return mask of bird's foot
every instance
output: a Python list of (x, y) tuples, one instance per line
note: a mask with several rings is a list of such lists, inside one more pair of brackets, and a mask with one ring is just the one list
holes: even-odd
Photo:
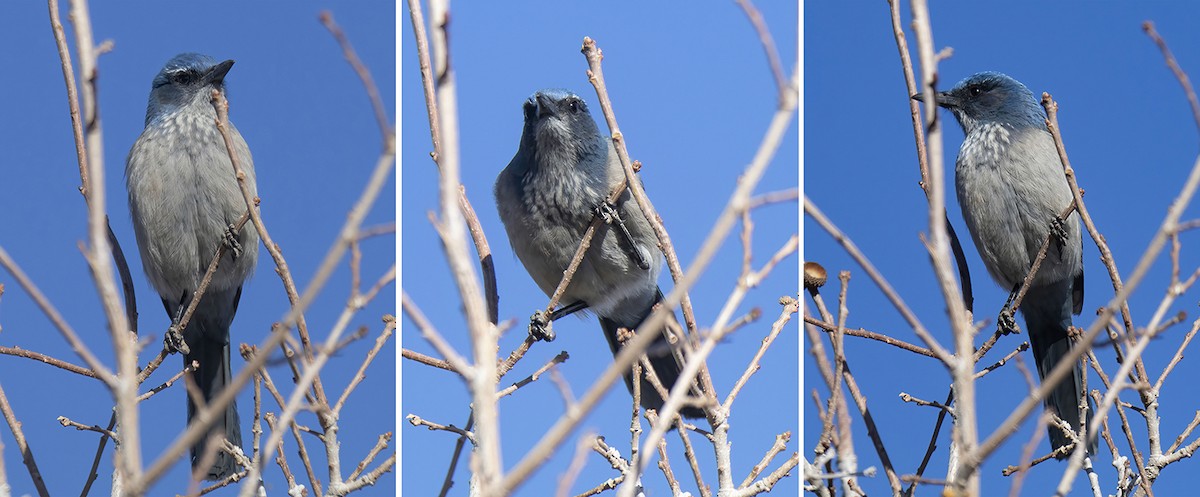
[(172, 324), (164, 335), (164, 346), (168, 353), (175, 353), (190, 354), (190, 349), (185, 340), (182, 333), (176, 324)]
[(538, 341), (543, 341), (550, 342), (554, 340), (556, 336), (552, 328), (552, 320), (546, 311), (538, 310), (531, 316), (529, 326), (529, 336)]
[(1014, 311), (1009, 307), (1005, 307), (1000, 313), (997, 320), (997, 331), (1002, 335), (1015, 334), (1019, 334), (1020, 330), (1014, 318)]
[(232, 259), (236, 260), (242, 255), (243, 250), (238, 239), (239, 237), (236, 227), (232, 224), (231, 224), (226, 227), (223, 238), (224, 245), (230, 250)]
[(605, 201), (594, 209), (595, 215), (602, 219), (606, 224), (615, 226), (618, 232), (625, 243), (625, 249), (627, 253), (637, 266), (643, 270), (648, 270), (650, 266), (643, 253), (639, 250), (623, 220), (613, 204)]
[(622, 222), (619, 214), (616, 210), (615, 205), (607, 201), (603, 201), (593, 209), (595, 215), (609, 225)]
[(1067, 240), (1067, 234), (1065, 224), (1065, 220), (1060, 217), (1055, 216), (1049, 225), (1050, 233), (1060, 253)]

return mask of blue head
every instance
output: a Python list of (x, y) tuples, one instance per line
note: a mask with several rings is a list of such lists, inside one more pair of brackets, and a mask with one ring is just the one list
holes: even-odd
[[(1038, 101), (1030, 90), (1014, 79), (1004, 74), (996, 72), (982, 72), (973, 75), (957, 83), (952, 89), (937, 94), (936, 104), (950, 110), (968, 135), (981, 124), (1001, 124), (1016, 128), (1037, 127), (1044, 128), (1045, 114)], [(915, 99), (922, 100), (921, 95), (915, 95)]]
[(148, 104), (146, 123), (195, 103), (199, 103), (210, 109), (211, 90), (216, 89), (224, 90), (224, 78), (234, 63), (234, 60), (217, 61), (210, 56), (194, 53), (182, 53), (170, 59), (154, 78)]
[(538, 156), (558, 161), (573, 159), (577, 161), (590, 154), (605, 150), (602, 136), (583, 99), (570, 91), (559, 89), (546, 89), (536, 92), (526, 100), (523, 106), (524, 114), (524, 128), (521, 146), (531, 145)]

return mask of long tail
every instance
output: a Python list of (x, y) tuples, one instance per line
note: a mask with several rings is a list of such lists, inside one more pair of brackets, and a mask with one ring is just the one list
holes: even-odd
[[(652, 331), (657, 334), (653, 343), (647, 349), (648, 358), (660, 383), (667, 389), (671, 389), (679, 377), (683, 365), (676, 358), (666, 337), (665, 328)], [(635, 329), (651, 313), (653, 306), (663, 299), (661, 291), (656, 289), (654, 300), (648, 302), (644, 310), (636, 314), (636, 319), (619, 320), (600, 316), (600, 323), (614, 356), (620, 352), (621, 345), (618, 341), (618, 328)], [(661, 411), (664, 400), (645, 377), (640, 377), (641, 407)], [(705, 416), (702, 409), (692, 406), (686, 406), (680, 409), (680, 414), (687, 418), (701, 418)], [(633, 391), (632, 371), (627, 371), (623, 377), (631, 395)], [(650, 332), (641, 329), (639, 333)]]
[[(235, 291), (205, 293), (183, 335), (191, 351), (184, 357), (185, 365), (197, 361), (200, 365), (193, 375), (205, 404), (211, 403), (231, 381), (231, 372), (229, 330), (241, 292), (240, 287)], [(191, 447), (191, 463), (194, 471), (207, 450), (208, 438), (214, 433), (221, 434), (236, 446), (242, 446), (239, 418), (235, 402), (230, 402), (222, 414), (214, 421), (207, 434)], [(204, 474), (204, 480), (221, 480), (237, 471), (236, 465), (232, 456), (219, 448), (213, 464)], [(187, 421), (190, 426), (198, 412), (198, 408), (189, 395), (187, 401)]]
[[(1053, 284), (1030, 288), (1021, 306), (1040, 378), (1044, 378), (1071, 350), (1073, 343), (1068, 336), (1068, 328), (1071, 324), (1072, 298), (1071, 280)], [(1071, 374), (1051, 390), (1044, 400), (1045, 407), (1055, 413), (1078, 432), (1080, 428), (1079, 405), (1084, 398), (1083, 381), (1084, 370), (1081, 363), (1076, 362)], [(1053, 448), (1057, 449), (1070, 443), (1070, 439), (1057, 427), (1050, 426), (1049, 437)], [(1089, 454), (1097, 454), (1097, 439), (1095, 434), (1089, 433), (1087, 447)], [(1094, 411), (1093, 406), (1087, 413), (1089, 423)]]

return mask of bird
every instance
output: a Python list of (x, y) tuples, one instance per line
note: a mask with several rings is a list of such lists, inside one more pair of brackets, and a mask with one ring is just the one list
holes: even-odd
[[(125, 173), (130, 213), (144, 272), (159, 296), (174, 326), (190, 303), (219, 246), (227, 245), (214, 275), (183, 333), (185, 365), (200, 363), (193, 376), (206, 406), (231, 382), (230, 329), (246, 281), (254, 273), (258, 252), (258, 235), (250, 222), (234, 232), (234, 224), (248, 209), (235, 175), (224, 140), (215, 124), (217, 114), (211, 103), (212, 90), (224, 91), (226, 75), (234, 63), (233, 59), (219, 62), (210, 56), (185, 52), (170, 59), (153, 78), (143, 130), (127, 156)], [(205, 480), (221, 480), (236, 471), (233, 457), (219, 449), (211, 468), (197, 468), (211, 434), (221, 434), (236, 447), (242, 444), (236, 402), (230, 402), (223, 415), (218, 415), (206, 436), (190, 448), (192, 471), (202, 470)], [(244, 177), (252, 195), (256, 194), (256, 178), (249, 147), (231, 122), (228, 128)], [(190, 425), (198, 411), (190, 394), (187, 399), (187, 418)]]
[[(546, 89), (536, 92), (523, 103), (524, 123), (517, 153), (496, 178), (494, 191), (498, 212), (513, 250), (539, 288), (549, 296), (554, 293), (598, 208), (603, 209), (609, 196), (625, 177), (612, 142), (601, 134), (583, 98), (565, 89)], [(584, 308), (596, 314), (613, 356), (621, 352), (620, 328), (635, 330), (663, 298), (656, 281), (664, 264), (656, 236), (648, 220), (626, 189), (609, 211), (625, 226), (601, 224), (592, 238), (590, 247), (560, 300), (566, 304), (550, 320)], [(679, 377), (682, 363), (672, 351), (665, 327), (638, 332), (659, 334), (646, 352), (657, 377), (669, 391)], [(643, 376), (640, 387), (641, 407), (661, 410), (664, 400)], [(703, 410), (693, 405), (679, 409), (683, 417), (704, 418)], [(624, 380), (631, 393), (634, 387), (632, 373), (626, 370)]]
[[(1073, 194), (1064, 174), (1055, 143), (1047, 128), (1044, 111), (1032, 92), (1024, 84), (1000, 72), (980, 72), (965, 78), (948, 91), (936, 93), (936, 104), (951, 111), (966, 135), (955, 162), (956, 193), (968, 230), (989, 274), (1002, 287), (1016, 293), (1052, 230), (1056, 235), (1020, 306), (1039, 375), (1043, 380), (1074, 346), (1067, 333), (1073, 316), (1082, 311), (1083, 295), (1082, 235), (1078, 215), (1073, 211), (1066, 220), (1058, 217), (1073, 202)], [(1078, 432), (1081, 426), (1079, 407), (1086, 397), (1083, 387), (1083, 366), (1077, 361), (1071, 374), (1055, 386), (1044, 399), (1044, 405)], [(1049, 426), (1051, 446), (1057, 450), (1072, 443), (1058, 427)], [(1096, 438), (1089, 433), (1088, 453), (1096, 454)], [(1056, 456), (1063, 459), (1069, 454), (1061, 453)], [(924, 100), (918, 93), (911, 98)]]

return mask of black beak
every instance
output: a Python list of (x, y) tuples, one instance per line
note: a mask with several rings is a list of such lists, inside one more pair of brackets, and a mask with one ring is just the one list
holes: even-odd
[[(950, 109), (958, 107), (961, 99), (946, 92), (940, 92), (935, 95), (935, 102), (938, 106)], [(919, 93), (911, 96), (913, 100), (924, 102), (924, 94)]]
[(549, 97), (541, 93), (537, 93), (534, 97), (536, 101), (537, 115), (540, 118), (549, 115), (555, 114), (554, 107), (555, 102)]
[(523, 111), (526, 121), (531, 122), (536, 118), (536, 111), (537, 105), (535, 100), (532, 96), (523, 103), (522, 107)]
[(212, 67), (204, 76), (204, 80), (208, 83), (213, 84), (218, 84), (222, 83), (224, 78), (227, 74), (234, 64), (234, 60), (226, 60)]

